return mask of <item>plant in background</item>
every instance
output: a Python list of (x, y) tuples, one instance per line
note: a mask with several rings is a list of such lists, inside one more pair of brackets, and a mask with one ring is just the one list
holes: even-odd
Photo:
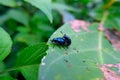
[(120, 31), (120, 24), (119, 26), (120, 19), (119, 15), (120, 13), (119, 9), (120, 5), (119, 0), (104, 0), (106, 1), (98, 0), (58, 0), (27, 0), (0, 0), (0, 58), (0, 80), (58, 80), (105, 80), (120, 80), (119, 72), (120, 68), (120, 53), (120, 34), (119, 29)]

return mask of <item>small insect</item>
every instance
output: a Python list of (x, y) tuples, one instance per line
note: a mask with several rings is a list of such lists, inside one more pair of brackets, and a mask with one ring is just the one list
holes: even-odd
[(70, 46), (71, 42), (71, 41), (70, 37), (65, 34), (63, 35), (65, 36), (61, 37), (53, 38), (51, 41), (52, 43), (59, 46), (66, 47)]

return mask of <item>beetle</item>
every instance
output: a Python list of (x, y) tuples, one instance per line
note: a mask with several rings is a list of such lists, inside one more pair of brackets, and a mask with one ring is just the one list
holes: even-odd
[(61, 37), (53, 38), (51, 41), (53, 44), (64, 47), (67, 47), (71, 45), (71, 38), (65, 34), (63, 35), (65, 36)]

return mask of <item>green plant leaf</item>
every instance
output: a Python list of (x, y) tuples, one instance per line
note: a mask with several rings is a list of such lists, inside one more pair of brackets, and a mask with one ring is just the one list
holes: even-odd
[(90, 11), (89, 15), (95, 19), (99, 21), (101, 21), (103, 17), (105, 11), (106, 11), (108, 15), (107, 16), (105, 22), (104, 21), (105, 25), (104, 23), (105, 26), (105, 27), (110, 28), (114, 28), (120, 31), (120, 14), (119, 16), (120, 12), (118, 9), (120, 8), (118, 5), (117, 7), (115, 6), (113, 7), (111, 7), (107, 10), (105, 10), (102, 8), (101, 7), (97, 8), (97, 7), (94, 9)]
[(9, 34), (0, 27), (0, 62), (6, 58), (9, 54), (11, 50), (12, 42), (11, 38), (10, 38)]
[(0, 17), (1, 17), (0, 22), (0, 24), (2, 24), (6, 21), (10, 19), (14, 19), (14, 20), (19, 22), (20, 23), (26, 25), (24, 26), (28, 26), (29, 19), (29, 15), (25, 12), (21, 10), (14, 9), (10, 9), (7, 13), (1, 16)]
[[(14, 79), (7, 73), (3, 73), (5, 74), (0, 74), (0, 80), (16, 80)], [(0, 65), (0, 71), (3, 71), (5, 68), (5, 66), (3, 62), (1, 62)]]
[(6, 74), (7, 75), (0, 76), (0, 80), (17, 80), (13, 78), (9, 75), (7, 74)]
[(17, 59), (16, 62), (16, 66), (22, 66), (20, 67), (24, 66), (35, 65), (40, 63), (42, 57), (44, 56), (46, 52), (45, 52), (47, 49), (47, 45), (44, 43), (39, 43), (41, 44), (36, 44), (28, 47), (18, 53)]
[(38, 36), (26, 33), (21, 33), (17, 34), (14, 40), (15, 42), (20, 41), (18, 42), (23, 42), (29, 45), (39, 43), (40, 39), (40, 37), (38, 37)]
[(47, 16), (51, 23), (52, 22), (52, 18), (51, 7), (52, 9), (51, 4), (51, 0), (46, 0), (48, 1), (44, 0), (24, 0), (36, 7), (43, 11)]
[(15, 66), (19, 68), (19, 72), (20, 70), (21, 72), (26, 79), (29, 80), (37, 80), (38, 76), (38, 68), (40, 63), (43, 56), (46, 55), (46, 51), (48, 47), (45, 43), (39, 43), (41, 44), (36, 44), (28, 47), (23, 50), (22, 51), (18, 53), (18, 56), (16, 61), (16, 65)]
[(113, 16), (110, 14), (105, 22), (105, 24), (103, 25), (105, 25), (109, 28), (114, 28), (120, 31), (120, 17), (118, 16)]
[(26, 80), (38, 80), (38, 73), (39, 65), (35, 65), (37, 66), (33, 66), (25, 67), (19, 70), (21, 71), (21, 72), (24, 76)]
[(113, 64), (119, 62), (120, 62), (120, 54), (113, 49), (113, 48), (107, 39), (104, 37), (103, 32), (99, 31), (98, 31), (97, 27), (98, 29), (99, 24), (95, 23), (90, 25), (89, 24), (89, 28), (90, 32), (88, 32), (81, 30), (82, 31), (77, 33), (69, 26), (71, 25), (67, 24), (64, 25), (55, 32), (51, 37), (48, 42), (49, 45), (52, 45), (51, 44), (50, 40), (56, 37), (59, 37), (64, 35), (59, 32), (61, 31), (65, 34), (66, 34), (71, 37), (72, 43), (68, 49), (57, 47), (59, 46), (55, 46), (53, 49), (53, 46), (50, 46), (47, 52), (47, 54), (45, 58), (43, 60), (40, 67), (39, 76), (39, 80), (98, 80), (103, 77), (102, 73), (98, 67), (97, 63), (98, 64), (101, 65), (109, 63)]
[(52, 8), (59, 11), (63, 11), (66, 10), (78, 12), (78, 10), (74, 8), (63, 4), (57, 3), (52, 3)]
[(17, 4), (15, 0), (0, 0), (0, 4), (11, 7), (13, 7), (17, 6)]
[[(42, 57), (46, 55), (46, 51), (48, 48), (48, 46), (44, 43), (38, 43), (40, 44), (35, 44), (28, 47), (19, 52), (16, 60), (15, 66), (13, 68), (9, 68), (4, 70), (3, 69), (2, 65), (0, 68), (1, 72), (0, 70), (0, 75), (6, 74), (8, 71), (19, 70), (27, 80), (37, 80), (38, 76), (38, 71), (39, 65), (41, 61), (42, 58), (44, 58)], [(4, 76), (3, 77), (4, 79)]]
[(29, 17), (27, 13), (21, 10), (18, 10), (13, 9), (9, 10), (7, 14), (8, 14), (9, 18), (11, 18), (25, 25), (28, 25)]
[(10, 19), (14, 19), (14, 20), (19, 22), (20, 23), (26, 25), (24, 26), (28, 26), (29, 19), (29, 15), (25, 12), (21, 10), (13, 9), (10, 10), (5, 14), (1, 16), (0, 17), (1, 17), (0, 22), (0, 24), (2, 24), (6, 21)]
[(9, 19), (9, 16), (7, 15), (4, 15), (0, 16), (0, 25), (4, 24), (5, 21)]

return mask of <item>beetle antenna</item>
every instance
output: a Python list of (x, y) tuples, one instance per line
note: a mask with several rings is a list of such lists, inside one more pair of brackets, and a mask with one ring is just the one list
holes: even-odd
[(64, 32), (60, 31), (60, 32), (61, 34), (65, 36), (67, 35), (62, 33)]
[(63, 36), (63, 32), (61, 31), (60, 32)]

